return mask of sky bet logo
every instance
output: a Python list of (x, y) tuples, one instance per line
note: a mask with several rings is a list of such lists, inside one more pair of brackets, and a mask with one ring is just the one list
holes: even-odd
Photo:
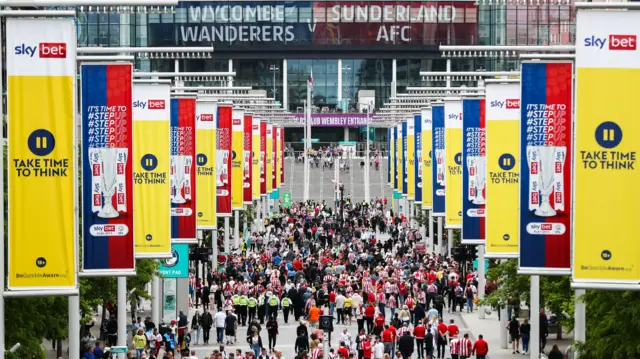
[(26, 55), (30, 57), (34, 57), (38, 52), (39, 58), (66, 58), (67, 50), (67, 45), (64, 43), (41, 43), (36, 46), (29, 46), (25, 44), (22, 44), (14, 48), (15, 52), (15, 55)]
[(200, 120), (203, 122), (211, 122), (215, 119), (214, 118), (213, 114), (201, 114), (200, 116)]
[(608, 36), (608, 38), (599, 38), (595, 36), (592, 36), (584, 39), (584, 47), (596, 47), (602, 50), (608, 42), (608, 50), (636, 50), (637, 44), (637, 39), (636, 35), (612, 35), (614, 34)]
[(140, 108), (144, 109), (148, 107), (149, 110), (157, 110), (161, 109), (164, 110), (165, 108), (165, 100), (148, 100), (147, 102), (141, 101), (136, 101), (133, 103), (133, 107), (136, 108)]
[(519, 109), (520, 107), (520, 100), (518, 99), (507, 99), (504, 101), (500, 101), (494, 100), (496, 101), (491, 101), (490, 106), (493, 108), (497, 107), (500, 108), (504, 108), (506, 102), (506, 109)]

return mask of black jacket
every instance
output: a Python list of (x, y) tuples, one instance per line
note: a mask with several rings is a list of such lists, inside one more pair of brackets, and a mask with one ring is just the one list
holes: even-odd
[(298, 336), (295, 342), (294, 352), (299, 352), (303, 350), (307, 352), (309, 348), (309, 344), (308, 337), (304, 335), (299, 335), (301, 336)]
[(424, 344), (426, 349), (433, 349), (433, 334), (429, 331), (428, 331), (424, 339)]
[(548, 359), (563, 359), (564, 357), (563, 353), (561, 351), (557, 350), (552, 350), (549, 352)]
[(406, 333), (402, 336), (401, 336), (398, 342), (398, 348), (400, 352), (407, 356), (413, 355), (412, 354), (414, 350), (414, 337), (409, 334), (410, 333)]
[(212, 327), (213, 323), (213, 318), (210, 312), (207, 312), (203, 314), (201, 318), (202, 327), (206, 329), (208, 329)]

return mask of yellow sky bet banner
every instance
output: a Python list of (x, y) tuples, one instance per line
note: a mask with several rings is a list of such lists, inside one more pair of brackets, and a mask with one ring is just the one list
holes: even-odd
[(196, 203), (197, 209), (196, 225), (198, 230), (213, 230), (217, 229), (216, 202), (216, 142), (217, 136), (216, 132), (217, 120), (217, 103), (209, 100), (196, 100), (196, 184), (198, 199)]
[(516, 161), (519, 149), (520, 83), (487, 83), (485, 107), (486, 113), (486, 157), (487, 175), (485, 191), (486, 202), (485, 207), (487, 214), (485, 221), (485, 255), (489, 258), (514, 258), (518, 257), (519, 185), (519, 165)]
[(395, 134), (396, 130), (394, 128), (390, 128), (389, 135), (390, 133), (389, 139), (390, 137), (389, 156), (390, 157), (389, 164), (389, 169), (390, 173), (389, 178), (389, 186), (395, 190), (395, 183), (397, 178), (395, 172), (396, 162), (395, 139)]
[(134, 220), (134, 230), (135, 258), (171, 258), (171, 244), (170, 201), (166, 201), (166, 194), (171, 191), (170, 184), (170, 84), (134, 83), (132, 88), (133, 104), (133, 161), (134, 179), (133, 190), (135, 215)]
[(633, 290), (640, 290), (640, 228), (637, 224), (640, 213), (640, 206), (637, 200), (640, 196), (640, 169), (637, 162), (640, 148), (640, 118), (638, 114), (637, 95), (640, 85), (640, 58), (637, 47), (639, 14), (635, 11), (625, 12), (609, 12), (605, 10), (580, 10), (577, 20), (576, 56), (575, 137), (573, 231), (573, 261), (572, 265), (573, 287), (603, 289), (611, 288)]
[(260, 200), (260, 119), (254, 115), (252, 119), (252, 153), (253, 151), (252, 160), (252, 200)]
[(422, 124), (421, 128), (422, 138), (421, 144), (422, 162), (422, 210), (431, 210), (433, 203), (432, 185), (433, 181), (431, 164), (432, 164), (431, 156), (432, 150), (432, 119), (431, 108), (423, 108), (421, 111), (421, 118)]
[(280, 174), (282, 169), (281, 168), (281, 154), (280, 150), (281, 146), (281, 134), (282, 128), (280, 127), (275, 127), (275, 138), (274, 140), (276, 144), (275, 159), (275, 166), (276, 188), (280, 188), (281, 184), (281, 178)]
[(444, 162), (445, 166), (445, 228), (461, 229), (462, 221), (462, 161), (462, 101), (458, 98), (445, 98), (444, 108), (445, 122), (445, 158)]
[(273, 174), (273, 124), (267, 124), (266, 147), (266, 166), (265, 173), (266, 179), (267, 193), (270, 194), (273, 190), (273, 182), (272, 178)]
[(415, 149), (415, 124), (412, 115), (411, 118), (407, 120), (407, 160), (407, 200), (415, 200), (415, 166), (416, 156)]
[(233, 108), (232, 113), (232, 154), (231, 187), (231, 202), (232, 210), (243, 210), (243, 176), (244, 130), (244, 111), (237, 108)]
[(53, 19), (6, 19), (6, 29), (8, 138), (11, 142), (8, 153), (8, 215), (9, 219), (8, 246), (8, 288), (13, 291), (42, 290), (74, 291), (77, 287), (77, 223), (75, 211), (77, 200), (77, 167), (75, 150), (77, 129), (74, 122), (76, 111), (76, 29), (73, 20)]

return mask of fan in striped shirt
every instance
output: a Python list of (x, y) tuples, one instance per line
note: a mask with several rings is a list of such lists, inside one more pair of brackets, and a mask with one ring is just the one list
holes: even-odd
[(466, 359), (470, 357), (472, 353), (472, 348), (473, 346), (471, 341), (469, 338), (469, 334), (464, 334), (463, 338), (459, 340), (458, 347), (459, 358), (462, 359)]

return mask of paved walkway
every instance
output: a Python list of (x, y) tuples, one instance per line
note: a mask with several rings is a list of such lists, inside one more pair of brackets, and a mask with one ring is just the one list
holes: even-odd
[[(485, 319), (480, 319), (477, 310), (470, 314), (465, 311), (459, 315), (462, 321), (461, 325), (468, 328), (471, 337), (475, 341), (479, 335), (483, 335), (484, 339), (489, 344), (489, 350), (488, 359), (498, 359), (529, 358), (521, 354), (513, 354), (511, 347), (511, 343), (508, 343), (508, 349), (500, 349), (500, 330), (508, 330), (505, 328), (501, 328), (498, 318), (497, 312), (492, 310), (490, 314), (485, 314)], [(547, 345), (544, 351), (548, 352), (554, 344), (558, 344), (560, 350), (564, 351), (572, 340), (572, 336), (565, 334), (562, 340), (557, 340), (555, 334), (550, 334), (547, 340)]]

